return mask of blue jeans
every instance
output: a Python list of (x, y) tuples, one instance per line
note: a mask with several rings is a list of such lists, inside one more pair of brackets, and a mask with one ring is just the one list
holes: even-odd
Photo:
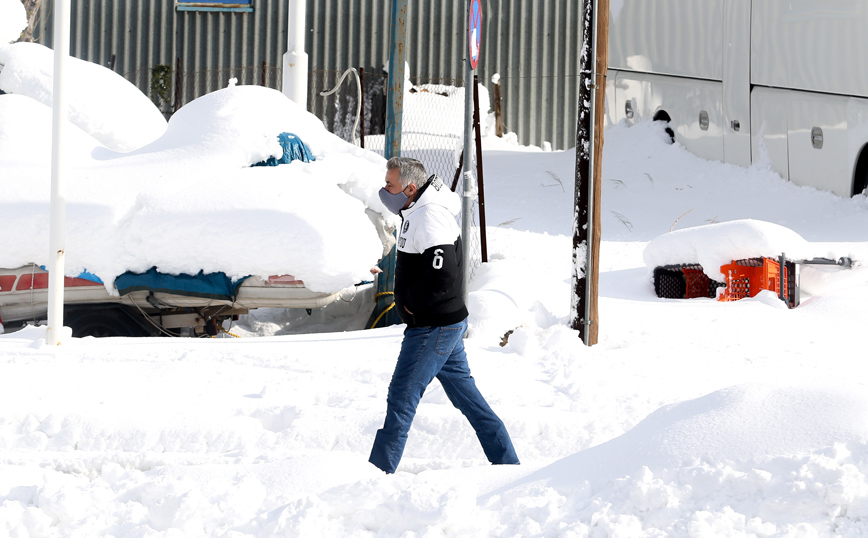
[(369, 461), (387, 473), (394, 473), (401, 458), (418, 404), (430, 382), (437, 377), (451, 403), (463, 413), (474, 429), (488, 460), (494, 464), (518, 464), (519, 462), (504, 424), (490, 408), (478, 390), (470, 374), (463, 343), (463, 336), (467, 328), (467, 319), (455, 324), (441, 327), (415, 327), (406, 329), (396, 367), (392, 377), (387, 396), (387, 412), (383, 428), (377, 431)]

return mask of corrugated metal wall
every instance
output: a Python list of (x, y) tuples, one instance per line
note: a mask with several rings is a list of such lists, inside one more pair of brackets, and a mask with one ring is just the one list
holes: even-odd
[[(149, 94), (150, 70), (159, 65), (170, 65), (176, 78), (179, 59), (181, 78), (171, 81), (180, 88), (163, 107), (168, 112), (202, 94), (225, 86), (232, 76), (242, 84), (260, 84), (280, 88), (282, 56), (286, 48), (287, 0), (253, 0), (254, 13), (176, 12), (173, 0), (72, 0), (71, 55), (107, 66), (115, 55), (114, 69)], [(483, 48), (477, 73), (481, 82), (490, 88), (492, 75), (500, 74), (506, 130), (516, 132), (521, 143), (540, 145), (549, 140), (556, 150), (575, 146), (579, 72), (581, 3), (575, 0), (483, 0)], [(387, 0), (307, 0), (307, 48), (311, 72), (309, 104), (319, 98), (315, 92), (330, 88), (341, 72), (349, 67), (365, 68), (367, 89), (382, 83), (383, 69), (388, 59), (391, 2)], [(413, 82), (462, 81), (466, 51), (466, 0), (408, 0), (407, 60)], [(46, 0), (41, 24), (35, 33), (36, 40), (51, 47), (51, 0)]]
[(518, 133), (520, 142), (538, 144), (547, 139), (557, 150), (575, 146), (582, 31), (581, 1), (573, 0), (487, 0), (485, 4), (484, 44), (491, 44), (484, 49), (481, 70), (488, 78), (495, 73), (500, 73), (503, 96), (504, 118), (508, 130)]
[[(131, 1), (117, 0), (108, 1), (72, 0), (72, 20), (70, 52), (73, 56), (110, 67), (114, 58), (113, 69), (138, 86), (145, 94), (150, 94), (151, 70), (160, 64), (172, 68), (172, 97), (162, 108), (167, 112), (204, 94), (226, 86), (230, 78), (235, 77), (242, 84), (263, 84), (279, 89), (282, 57), (286, 50), (287, 4), (286, 0), (259, 0), (253, 13), (176, 11), (174, 0)], [(52, 46), (52, 0), (45, 0), (39, 26), (34, 34), (38, 42)]]

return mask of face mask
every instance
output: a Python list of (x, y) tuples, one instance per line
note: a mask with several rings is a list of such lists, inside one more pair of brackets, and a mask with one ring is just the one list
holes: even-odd
[(392, 194), (384, 188), (381, 188), (379, 192), (379, 197), (381, 201), (386, 207), (388, 210), (397, 215), (404, 207), (409, 199), (409, 197), (402, 192), (396, 194)]

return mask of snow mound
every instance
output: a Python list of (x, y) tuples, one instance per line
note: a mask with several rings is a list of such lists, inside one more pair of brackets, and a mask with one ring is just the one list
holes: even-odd
[[(100, 65), (70, 57), (67, 64), (66, 88), (70, 121), (89, 133), (109, 149), (120, 152), (127, 152), (145, 145), (161, 136), (166, 131), (166, 120), (150, 100), (134, 85), (116, 73)], [(53, 99), (54, 52), (41, 44), (23, 42), (0, 48), (0, 63), (4, 66), (0, 72), (0, 89), (8, 93), (27, 95), (51, 108)]]
[[(51, 162), (52, 147), (50, 143), (46, 143), (46, 135), (51, 141), (52, 112), (50, 107), (23, 95), (7, 94), (0, 97), (0, 162), (8, 166), (19, 165), (28, 167), (43, 165)], [(92, 153), (103, 146), (97, 140), (77, 126), (69, 124), (65, 134), (65, 143), (67, 150), (67, 155), (75, 161), (85, 158), (89, 159)]]
[(396, 219), (382, 204), (377, 193), (383, 183), (385, 160), (376, 154), (353, 145), (330, 133), (318, 118), (276, 90), (257, 86), (231, 86), (205, 95), (187, 104), (172, 116), (164, 135), (149, 145), (123, 156), (112, 155), (114, 168), (149, 166), (164, 171), (168, 162), (173, 171), (202, 175), (194, 169), (213, 168), (218, 170), (244, 168), (272, 157), (281, 157), (282, 151), (277, 138), (281, 132), (290, 132), (298, 136), (309, 148), (317, 160), (316, 182), (336, 184), (348, 194), (363, 201), (366, 206), (390, 220)]
[(297, 104), (271, 89), (258, 86), (233, 86), (204, 95), (181, 108), (172, 116), (164, 135), (154, 142), (131, 154), (138, 155), (183, 151), (210, 159), (219, 159), (224, 166), (244, 167), (280, 155), (281, 151), (276, 134), (289, 129), (306, 143), (314, 154), (322, 155), (327, 151), (346, 150), (346, 143), (331, 136), (315, 116), (308, 114)]
[(657, 474), (665, 470), (716, 462), (762, 465), (775, 458), (792, 458), (832, 448), (839, 444), (868, 442), (868, 399), (863, 391), (835, 386), (771, 386), (767, 384), (746, 384), (723, 389), (703, 397), (659, 409), (622, 436), (592, 448), (567, 457), (531, 475), (527, 481), (545, 481), (557, 488), (579, 486), (587, 480), (595, 491), (623, 477), (641, 475), (644, 467)]
[(506, 528), (538, 530), (533, 535), (622, 536), (855, 536), (864, 534), (864, 519), (868, 514), (868, 490), (865, 486), (865, 474), (868, 464), (868, 399), (862, 390), (834, 385), (770, 386), (766, 384), (746, 384), (723, 389), (703, 397), (659, 409), (622, 436), (560, 460), (483, 498), (483, 505), (499, 513), (496, 519)]
[(720, 267), (736, 260), (757, 257), (766, 257), (777, 258), (782, 254), (786, 254), (788, 258), (813, 258), (817, 254), (811, 251), (810, 244), (795, 232), (783, 226), (758, 220), (744, 219), (678, 230), (656, 237), (645, 248), (643, 256), (646, 265), (651, 271), (660, 266), (699, 263), (710, 279), (725, 282), (725, 277), (720, 271)]

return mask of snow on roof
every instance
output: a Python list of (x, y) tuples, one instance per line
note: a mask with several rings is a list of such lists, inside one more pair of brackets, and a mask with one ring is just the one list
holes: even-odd
[[(67, 207), (66, 274), (72, 276), (87, 268), (110, 286), (116, 276), (126, 271), (142, 272), (154, 266), (169, 274), (223, 271), (232, 277), (291, 273), (315, 291), (335, 291), (370, 278), (369, 270), (381, 258), (382, 245), (366, 210), (386, 212), (377, 196), (385, 173), (385, 159), (348, 143), (329, 133), (318, 119), (275, 90), (254, 86), (235, 86), (208, 94), (179, 109), (158, 138), (126, 153), (118, 153), (95, 141), (97, 123), (113, 128), (122, 121), (98, 101), (79, 101), (78, 116), (84, 129), (71, 128), (65, 144), (69, 166), (65, 174)], [(30, 263), (45, 264), (48, 256), (51, 126), (49, 108), (27, 95), (0, 95), (0, 193), (0, 267), (15, 267)], [(122, 88), (130, 84), (113, 73), (78, 60), (71, 69), (74, 79), (87, 79), (90, 85), (118, 95), (124, 109), (147, 108), (138, 97), (127, 99)], [(292, 132), (308, 145), (317, 161), (309, 163), (296, 162), (276, 167), (249, 167), (254, 163), (282, 153), (277, 136), (282, 132)], [(14, 70), (17, 80), (35, 80), (45, 74), (39, 62), (29, 68), (20, 62)], [(7, 66), (0, 75), (7, 81)]]

